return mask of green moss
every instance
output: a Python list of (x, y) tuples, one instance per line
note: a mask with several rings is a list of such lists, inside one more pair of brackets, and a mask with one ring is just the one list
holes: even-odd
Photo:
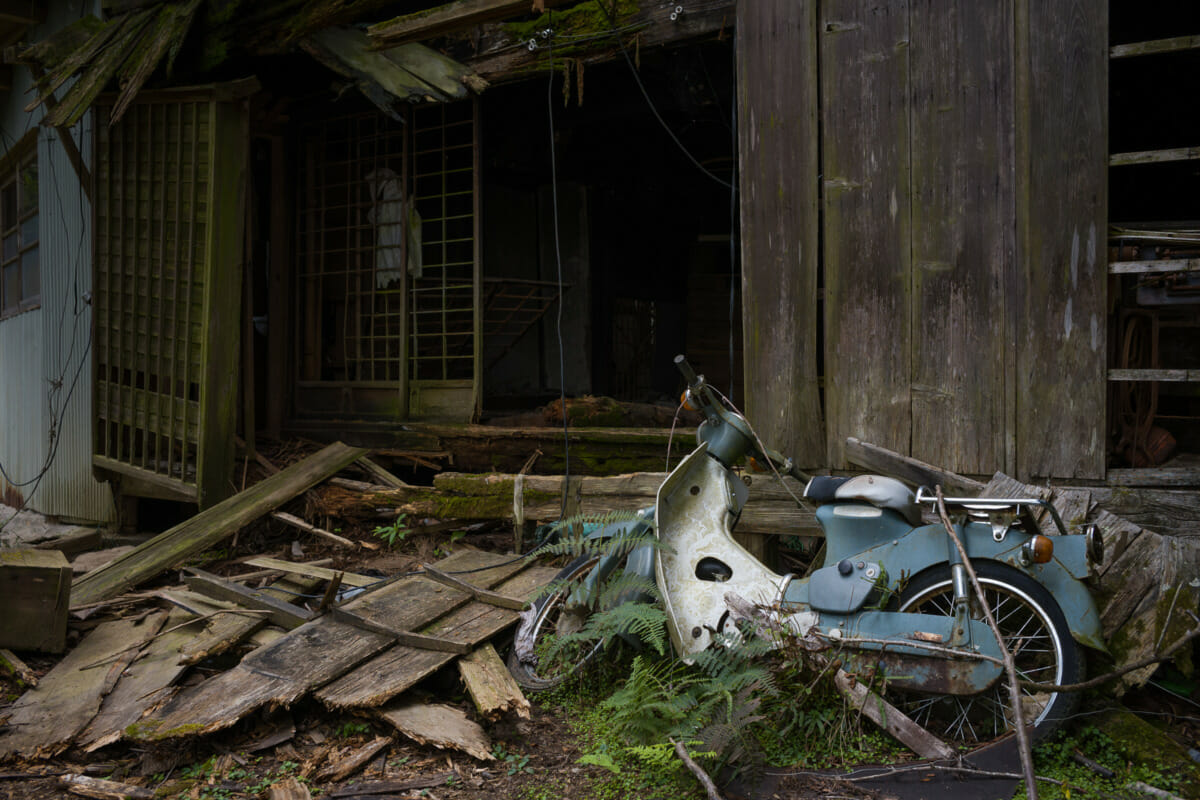
[(134, 723), (126, 727), (123, 732), (126, 739), (145, 741), (156, 741), (201, 733), (206, 729), (204, 725), (196, 723), (183, 725), (161, 731), (159, 721), (149, 720)]
[(1185, 748), (1165, 733), (1129, 711), (1117, 708), (1102, 715), (1094, 722), (1095, 726), (1111, 738), (1115, 747), (1119, 750), (1128, 762), (1152, 765), (1165, 775), (1170, 775), (1178, 781), (1175, 791), (1179, 795), (1189, 797), (1200, 797), (1200, 766), (1191, 760)]
[(551, 27), (558, 36), (607, 33), (614, 27), (619, 27), (640, 11), (640, 3), (636, 0), (616, 0), (615, 4), (607, 2), (602, 6), (599, 0), (589, 0), (572, 7), (543, 13), (534, 19), (507, 23), (503, 27), (506, 34), (517, 40), (540, 39), (540, 32)]

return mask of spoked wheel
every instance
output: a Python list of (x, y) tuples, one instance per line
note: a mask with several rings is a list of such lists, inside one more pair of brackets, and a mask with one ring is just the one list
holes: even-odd
[(508, 666), (518, 684), (524, 688), (536, 691), (550, 689), (562, 683), (567, 677), (592, 661), (603, 649), (603, 641), (552, 647), (555, 638), (579, 632), (594, 611), (586, 605), (576, 605), (572, 600), (573, 592), (601, 562), (598, 555), (584, 555), (569, 564), (554, 579), (559, 588), (535, 602), (532, 615), (524, 614), (508, 658)]
[[(980, 562), (974, 566), (984, 594), (1009, 651), (1013, 654), (1018, 678), (1036, 682), (1061, 685), (1080, 682), (1083, 672), (1083, 653), (1072, 638), (1065, 616), (1049, 592), (1040, 584), (1014, 568), (992, 562)], [(890, 692), (897, 707), (930, 732), (952, 744), (974, 744), (989, 741), (1014, 730), (1007, 677), (1003, 672), (1000, 680), (985, 692), (968, 696), (933, 695), (898, 691)], [(1041, 739), (1056, 729), (1075, 707), (1078, 697), (1073, 693), (1040, 691), (1022, 688), (1022, 716), (1026, 725), (1035, 725), (1031, 739)], [(917, 577), (900, 596), (900, 611), (920, 613), (953, 615), (953, 586), (948, 568)], [(972, 618), (984, 619), (972, 592)]]

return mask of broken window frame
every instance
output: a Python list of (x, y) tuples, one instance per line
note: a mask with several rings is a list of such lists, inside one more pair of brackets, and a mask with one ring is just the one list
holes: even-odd
[(39, 191), (38, 184), (37, 131), (30, 131), (0, 162), (0, 250), (0, 318), (6, 318), (40, 307)]

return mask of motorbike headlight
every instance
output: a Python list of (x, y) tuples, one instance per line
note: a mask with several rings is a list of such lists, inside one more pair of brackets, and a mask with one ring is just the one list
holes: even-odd
[(1039, 534), (1034, 536), (1021, 547), (1022, 563), (1027, 565), (1033, 563), (1041, 564), (1049, 562), (1053, 556), (1054, 542), (1048, 537)]

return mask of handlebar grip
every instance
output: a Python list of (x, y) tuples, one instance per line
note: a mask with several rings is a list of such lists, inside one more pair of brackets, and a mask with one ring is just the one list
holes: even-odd
[(688, 361), (685, 355), (680, 354), (675, 357), (674, 362), (684, 377), (689, 386), (694, 386), (698, 380), (697, 374)]

